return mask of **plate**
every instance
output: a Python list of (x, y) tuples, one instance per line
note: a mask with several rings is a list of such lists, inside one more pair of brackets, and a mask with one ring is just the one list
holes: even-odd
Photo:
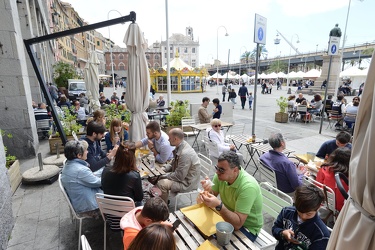
[(140, 171), (140, 174), (141, 178), (147, 177), (149, 174), (149, 172), (145, 171)]
[(220, 215), (213, 211), (213, 210), (202, 203), (183, 208), (180, 209), (183, 214), (205, 235), (208, 237), (216, 233), (216, 224), (219, 222), (225, 221), (224, 220)]
[(217, 248), (214, 244), (207, 240), (205, 242), (200, 245), (197, 249), (198, 250), (219, 250), (219, 248)]

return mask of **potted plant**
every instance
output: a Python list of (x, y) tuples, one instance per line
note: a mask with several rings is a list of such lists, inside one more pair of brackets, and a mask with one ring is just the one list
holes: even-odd
[(167, 133), (170, 129), (177, 127), (181, 127), (181, 118), (184, 117), (190, 117), (190, 113), (188, 108), (189, 104), (188, 100), (183, 101), (181, 100), (175, 100), (177, 101), (172, 101), (170, 104), (171, 109), (170, 110), (170, 114), (166, 116), (166, 124), (168, 128), (166, 129)]
[(131, 113), (126, 107), (126, 105), (118, 105), (118, 106), (115, 104), (110, 104), (105, 107), (106, 118), (106, 128), (109, 129), (111, 123), (114, 118), (117, 118), (125, 122), (130, 122), (131, 114)]
[[(63, 109), (64, 113), (64, 115), (59, 115), (59, 118), (64, 131), (66, 136), (68, 140), (72, 140), (73, 138), (72, 133), (74, 132), (77, 134), (82, 134), (83, 125), (77, 123), (76, 121), (76, 117), (75, 115), (71, 113), (69, 109)], [(51, 134), (49, 138), (50, 153), (52, 154), (56, 154), (57, 153), (56, 149), (57, 145), (55, 144), (59, 144), (59, 149), (60, 153), (63, 153), (64, 148), (62, 142), (62, 141), (58, 132), (54, 133), (56, 134)]]
[[(6, 157), (6, 167), (8, 170), (8, 174), (10, 182), (12, 195), (14, 193), (20, 184), (22, 179), (22, 177), (20, 173), (20, 166), (19, 161), (15, 158), (17, 157), (9, 154), (8, 154), (6, 145), (5, 147), (4, 145), (4, 149)], [(7, 134), (6, 136), (9, 138), (13, 138), (12, 134)], [(6, 135), (4, 134), (6, 133), (2, 130), (0, 130), (2, 136)]]
[(281, 123), (286, 123), (288, 120), (288, 115), (286, 111), (287, 111), (288, 103), (288, 101), (286, 97), (281, 96), (280, 98), (276, 100), (277, 104), (279, 107), (279, 112), (277, 113), (275, 113), (275, 121)]

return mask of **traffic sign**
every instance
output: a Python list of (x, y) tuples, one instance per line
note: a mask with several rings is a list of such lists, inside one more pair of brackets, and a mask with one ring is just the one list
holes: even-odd
[(340, 40), (340, 37), (338, 37), (330, 36), (329, 46), (328, 55), (338, 55)]
[(266, 42), (266, 36), (267, 20), (266, 18), (258, 14), (255, 14), (254, 31), (254, 43), (264, 44), (265, 46)]

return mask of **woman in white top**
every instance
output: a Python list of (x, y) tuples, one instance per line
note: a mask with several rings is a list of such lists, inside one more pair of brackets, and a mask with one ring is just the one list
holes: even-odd
[(235, 145), (231, 144), (225, 143), (224, 138), (224, 134), (222, 130), (221, 129), (221, 123), (220, 119), (212, 119), (211, 123), (211, 128), (207, 128), (206, 133), (207, 131), (207, 136), (211, 142), (215, 142), (217, 144), (218, 148), (217, 152), (212, 152), (210, 149), (210, 156), (213, 157), (218, 158), (221, 153), (222, 153), (229, 150), (236, 151)]

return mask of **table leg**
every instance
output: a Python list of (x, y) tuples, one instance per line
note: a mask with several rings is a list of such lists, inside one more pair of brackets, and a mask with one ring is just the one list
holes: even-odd
[(198, 151), (199, 151), (199, 147), (198, 138), (201, 131), (202, 130), (194, 130), (195, 133), (196, 131), (198, 132), (193, 134), (195, 134), (195, 138), (193, 143), (192, 146), (194, 149), (194, 145), (197, 144)]

